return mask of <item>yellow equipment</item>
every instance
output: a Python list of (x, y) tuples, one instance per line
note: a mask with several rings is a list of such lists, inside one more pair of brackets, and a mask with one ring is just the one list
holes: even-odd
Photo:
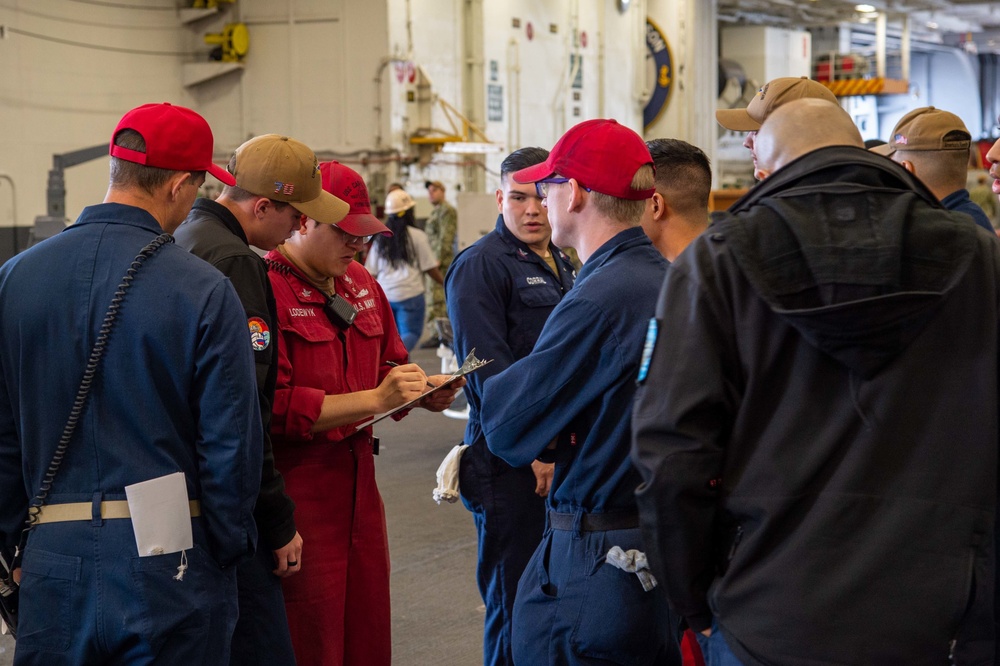
[(232, 4), (236, 0), (193, 0), (192, 7), (195, 8), (215, 8), (221, 3), (225, 3)]
[(229, 23), (224, 26), (222, 33), (210, 33), (205, 35), (204, 40), (208, 44), (220, 47), (212, 50), (212, 59), (224, 62), (240, 62), (247, 54), (249, 47), (249, 35), (247, 27), (244, 23)]

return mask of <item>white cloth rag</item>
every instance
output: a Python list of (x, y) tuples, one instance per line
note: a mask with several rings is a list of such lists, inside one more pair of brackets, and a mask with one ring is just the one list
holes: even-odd
[(446, 455), (436, 472), (437, 487), (433, 491), (433, 500), (440, 505), (442, 501), (453, 503), (459, 500), (459, 479), (460, 459), (464, 451), (468, 446), (464, 444), (458, 444)]
[(657, 581), (649, 569), (646, 554), (633, 548), (625, 552), (618, 546), (613, 546), (606, 555), (606, 562), (628, 573), (636, 573), (643, 587), (644, 591), (648, 592), (657, 586)]

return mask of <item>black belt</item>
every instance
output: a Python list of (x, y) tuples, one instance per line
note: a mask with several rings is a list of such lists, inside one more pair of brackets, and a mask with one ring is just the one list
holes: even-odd
[[(626, 512), (592, 513), (584, 514), (580, 517), (579, 530), (586, 532), (596, 532), (639, 528), (639, 517), (637, 512)], [(548, 511), (548, 524), (553, 530), (572, 531), (577, 529), (577, 514), (571, 513), (561, 513)]]

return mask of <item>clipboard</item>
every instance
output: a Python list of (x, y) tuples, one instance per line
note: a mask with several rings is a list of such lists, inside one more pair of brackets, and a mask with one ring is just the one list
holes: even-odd
[(473, 348), (463, 361), (462, 366), (445, 381), (430, 389), (408, 402), (380, 415), (367, 419), (356, 426), (355, 432), (362, 430), (396, 413), (413, 407), (425, 397), (450, 386), (459, 379), (491, 363), (493, 359), (485, 360), (478, 359), (475, 355), (475, 348)]

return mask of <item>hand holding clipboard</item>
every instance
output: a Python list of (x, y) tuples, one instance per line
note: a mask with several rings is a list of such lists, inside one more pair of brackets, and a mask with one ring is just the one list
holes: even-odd
[(460, 368), (445, 381), (436, 386), (427, 381), (429, 389), (417, 397), (389, 411), (361, 422), (355, 429), (359, 431), (400, 411), (414, 407), (427, 396), (450, 386), (466, 375), (490, 363), (493, 359), (481, 360), (475, 357), (475, 349), (473, 348), (466, 357)]

